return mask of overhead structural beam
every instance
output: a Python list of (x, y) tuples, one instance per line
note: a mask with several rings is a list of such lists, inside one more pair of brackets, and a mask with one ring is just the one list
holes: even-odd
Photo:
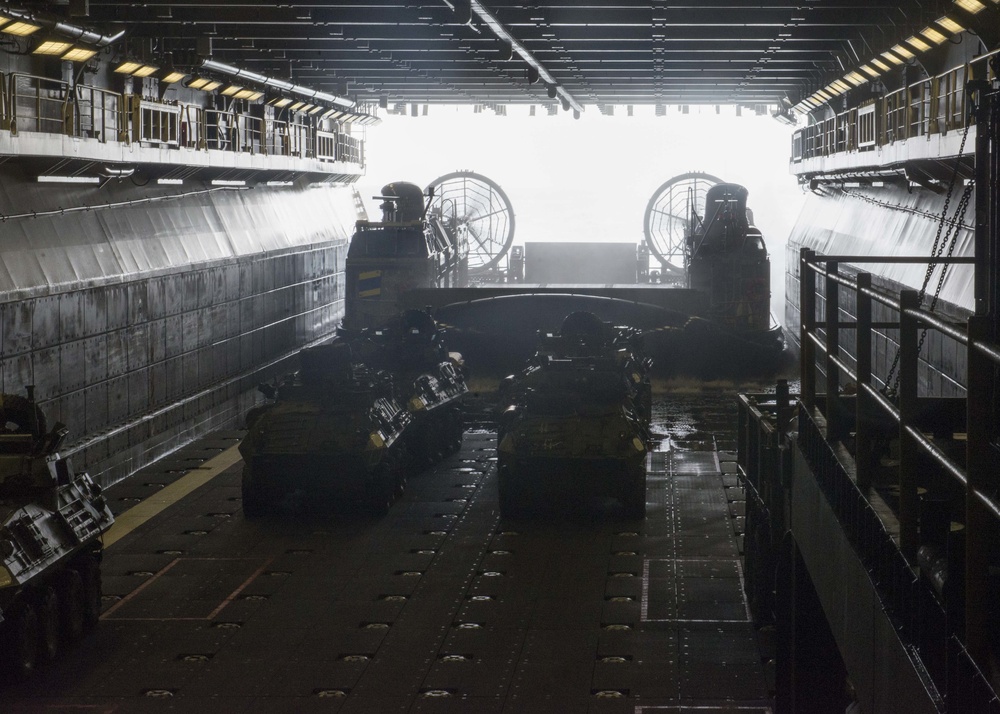
[(477, 0), (445, 0), (443, 1), (458, 13), (466, 4), (477, 17), (503, 42), (510, 46), (513, 52), (520, 56), (545, 84), (555, 89), (556, 96), (560, 98), (565, 106), (571, 107), (576, 113), (582, 113), (584, 108), (548, 71), (541, 62), (536, 59), (529, 50), (516, 39), (502, 22), (487, 8)]

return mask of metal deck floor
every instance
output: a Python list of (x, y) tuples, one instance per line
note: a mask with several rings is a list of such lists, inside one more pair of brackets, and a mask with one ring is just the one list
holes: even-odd
[[(386, 519), (374, 520), (345, 511), (332, 514), (314, 504), (289, 499), (279, 516), (250, 524), (240, 512), (239, 463), (107, 549), (104, 567), (105, 608), (98, 629), (27, 683), (0, 692), (0, 710), (12, 712), (404, 712), (551, 713), (600, 712), (770, 712), (769, 679), (742, 593), (739, 544), (743, 497), (735, 483), (732, 449), (735, 407), (731, 394), (671, 398), (655, 407), (654, 430), (663, 436), (662, 450), (652, 455), (648, 483), (648, 515), (644, 521), (623, 521), (612, 502), (564, 504), (525, 522), (504, 522), (498, 515), (493, 433), (467, 433), (462, 451), (411, 482)], [(122, 511), (235, 443), (239, 433), (227, 433), (187, 448), (108, 492)]]

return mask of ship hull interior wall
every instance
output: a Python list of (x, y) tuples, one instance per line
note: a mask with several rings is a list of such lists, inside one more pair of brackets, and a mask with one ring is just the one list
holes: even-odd
[[(785, 323), (789, 337), (797, 344), (800, 331), (800, 252), (804, 247), (826, 255), (883, 256), (930, 256), (941, 222), (946, 195), (888, 184), (880, 187), (860, 186), (849, 188), (822, 187), (808, 197), (787, 244), (786, 303)], [(966, 360), (963, 347), (933, 329), (927, 333), (921, 353), (919, 376), (921, 394), (925, 396), (960, 397), (965, 395)], [(924, 306), (928, 307), (935, 294), (939, 294), (935, 311), (962, 322), (970, 315), (973, 303), (972, 265), (951, 266), (941, 283), (941, 266), (935, 268), (927, 285)], [(870, 271), (874, 286), (896, 297), (902, 289), (919, 290), (924, 283), (926, 264), (860, 263), (840, 266), (841, 272), (851, 276)], [(883, 382), (891, 373), (898, 347), (898, 330), (878, 328), (873, 332), (873, 377)], [(954, 239), (953, 256), (973, 255), (972, 208), (951, 227), (948, 221), (940, 232), (939, 246)], [(855, 332), (849, 328), (840, 330), (840, 353), (852, 366), (856, 365)], [(841, 322), (855, 321), (855, 296), (851, 290), (840, 291)], [(898, 321), (898, 314), (877, 302), (873, 307), (874, 322)], [(821, 321), (825, 310), (823, 279), (817, 279), (817, 316)], [(953, 218), (957, 195), (950, 200), (949, 219)], [(941, 253), (947, 254), (950, 244)]]
[[(3, 239), (0, 249), (0, 372), (5, 393), (24, 393), (24, 385), (35, 384), (39, 401), (50, 422), (63, 421), (71, 431), (67, 453), (104, 485), (115, 482), (209, 430), (241, 424), (244, 411), (257, 399), (256, 384), (295, 367), (289, 359), (301, 346), (333, 335), (343, 315), (344, 264), (354, 211), (350, 188), (300, 188), (223, 190), (149, 187), (141, 200), (129, 181), (82, 187), (48, 187), (6, 177), (0, 199)], [(21, 214), (19, 206), (36, 207), (30, 215)]]

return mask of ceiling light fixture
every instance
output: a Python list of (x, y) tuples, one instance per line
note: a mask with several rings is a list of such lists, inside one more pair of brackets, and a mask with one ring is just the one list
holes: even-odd
[(293, 100), (289, 98), (285, 97), (275, 97), (268, 102), (268, 104), (277, 108), (283, 108), (291, 104)]
[(89, 60), (97, 54), (97, 50), (89, 48), (76, 46), (72, 48), (62, 55), (61, 59), (73, 62), (85, 62)]
[(174, 70), (173, 71), (169, 71), (164, 75), (160, 81), (166, 84), (170, 84), (175, 83), (183, 79), (186, 75), (185, 73)]
[(949, 38), (944, 34), (935, 28), (929, 26), (921, 31), (921, 35), (930, 41), (937, 45), (943, 44)]
[(880, 74), (879, 70), (878, 70), (867, 64), (860, 66), (860, 70), (864, 72), (873, 78), (877, 78)]
[(0, 32), (18, 36), (28, 36), (41, 29), (41, 27), (32, 23), (21, 21), (11, 22), (9, 18), (3, 18), (4, 23), (10, 23), (0, 28)]
[(39, 175), (36, 182), (43, 183), (78, 184), (99, 184), (101, 180), (99, 177), (77, 175), (79, 176), (55, 175)]
[(143, 64), (133, 72), (133, 76), (142, 78), (150, 76), (159, 70), (159, 67), (149, 64)]
[(971, 14), (976, 14), (985, 9), (986, 5), (979, 0), (955, 0), (955, 5)]
[(114, 70), (115, 73), (129, 74), (130, 75), (141, 67), (143, 63), (127, 60), (120, 63)]
[(905, 42), (919, 51), (924, 52), (931, 49), (931, 45), (922, 39), (916, 36), (911, 36), (905, 40)]
[(234, 96), (244, 88), (238, 85), (229, 85), (219, 93), (225, 96)]
[(891, 70), (891, 66), (877, 58), (871, 60), (871, 65), (884, 72), (887, 72)]
[(54, 56), (60, 56), (73, 47), (71, 42), (55, 39), (48, 39), (41, 42), (32, 52), (32, 54)]
[(244, 100), (255, 101), (259, 99), (263, 96), (264, 92), (251, 89), (243, 89), (234, 95), (234, 98)]
[(935, 21), (935, 23), (949, 32), (956, 34), (963, 32), (966, 28), (955, 20), (948, 16), (943, 16)]
[(890, 50), (906, 60), (912, 59), (916, 56), (914, 53), (901, 44), (898, 44), (890, 48)]
[(905, 61), (891, 52), (887, 51), (881, 54), (881, 56), (890, 62), (895, 65), (901, 65)]
[(857, 71), (853, 71), (845, 75), (844, 79), (851, 84), (855, 86), (859, 86), (869, 80)]

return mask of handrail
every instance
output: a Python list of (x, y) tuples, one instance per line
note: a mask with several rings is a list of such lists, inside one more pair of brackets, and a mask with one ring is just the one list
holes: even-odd
[[(134, 142), (156, 144), (165, 149), (182, 149), (198, 151), (221, 150), (236, 153), (258, 154), (364, 165), (364, 139), (347, 134), (346, 123), (358, 118), (355, 114), (333, 116), (327, 119), (296, 114), (283, 121), (237, 109), (251, 106), (236, 104), (229, 111), (212, 109), (191, 102), (159, 100), (149, 97), (121, 93), (86, 84), (73, 85), (68, 82), (22, 72), (0, 73), (0, 129), (16, 134), (25, 130), (95, 139), (103, 143), (117, 142), (127, 145)], [(358, 124), (365, 127), (375, 115), (374, 105), (363, 105), (358, 108), (371, 115), (362, 117)], [(319, 140), (325, 138), (328, 154), (318, 156)]]
[[(964, 615), (972, 650), (982, 654), (988, 635), (983, 628), (991, 592), (982, 558), (995, 547), (991, 535), (1000, 522), (1000, 501), (995, 494), (994, 464), (988, 443), (993, 436), (992, 404), (989, 397), (995, 368), (1000, 365), (1000, 347), (989, 331), (989, 318), (972, 315), (966, 327), (921, 308), (917, 290), (901, 290), (898, 301), (871, 287), (872, 274), (860, 272), (853, 279), (839, 272), (840, 262), (865, 262), (844, 256), (822, 256), (804, 248), (800, 254), (801, 366), (802, 403), (808, 410), (818, 407), (816, 372), (825, 365), (825, 440), (837, 440), (853, 430), (856, 483), (864, 492), (871, 488), (873, 476), (872, 460), (860, 455), (871, 454), (878, 434), (898, 435), (899, 487), (897, 516), (900, 552), (909, 563), (915, 563), (924, 533), (919, 514), (918, 485), (929, 486), (934, 480), (920, 470), (921, 457), (964, 493), (966, 531), (964, 548), (968, 563), (977, 563), (976, 568), (966, 568)], [(953, 413), (954, 421), (939, 421), (935, 427), (967, 432), (965, 464), (959, 463), (921, 430), (922, 414), (942, 406), (918, 394), (919, 346), (930, 329), (964, 348), (967, 367), (964, 414)], [(897, 312), (899, 321), (892, 326), (898, 330), (898, 394), (894, 400), (875, 387), (872, 369), (872, 305), (877, 302)], [(843, 329), (856, 329), (855, 368), (840, 356), (839, 332)], [(839, 292), (842, 286), (854, 291), (857, 320), (843, 320)], [(852, 417), (840, 389), (840, 375), (846, 375), (856, 383)], [(825, 281), (825, 323), (817, 320), (817, 275)], [(884, 413), (890, 421), (880, 428), (876, 412)], [(894, 389), (887, 376), (882, 383)], [(938, 262), (933, 257), (922, 262)]]
[[(791, 163), (817, 157), (855, 150), (867, 151), (892, 144), (896, 141), (932, 135), (943, 135), (975, 123), (975, 118), (964, 111), (965, 81), (960, 81), (959, 74), (965, 80), (978, 76), (983, 70), (987, 75), (991, 72), (990, 59), (1000, 54), (1000, 50), (994, 50), (932, 76), (911, 83), (874, 100), (875, 110), (867, 109), (871, 105), (866, 103), (833, 115), (796, 131), (793, 135)], [(874, 116), (874, 140), (863, 144), (857, 138), (868, 129), (869, 115)]]

